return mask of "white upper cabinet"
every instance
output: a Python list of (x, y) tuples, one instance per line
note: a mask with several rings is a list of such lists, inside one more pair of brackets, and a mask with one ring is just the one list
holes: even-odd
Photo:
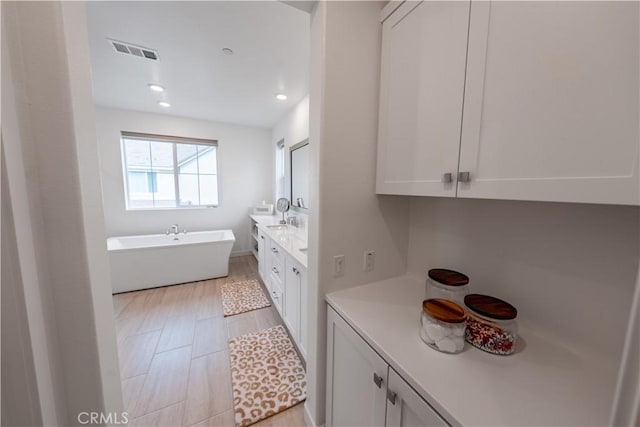
[(480, 2), (472, 2), (460, 162), (459, 170), (470, 174), (469, 182), (459, 184), (458, 197), (464, 197), (627, 204), (638, 204), (639, 188), (638, 160), (639, 140), (639, 10), (637, 2), (573, 2), (565, 1), (543, 2)]
[[(378, 154), (377, 193), (385, 194), (455, 196), (455, 177), (457, 169), (462, 114), (469, 13), (470, 2), (405, 2), (383, 24), (383, 36)], [(452, 181), (447, 183), (443, 177), (448, 173), (452, 175)]]
[[(503, 2), (474, 1), (405, 3), (383, 22), (380, 122), (378, 148), (377, 194), (389, 194), (622, 204), (638, 205), (640, 201), (639, 147), (640, 43), (638, 2), (543, 2)], [(452, 184), (442, 183), (443, 173), (452, 172)]]

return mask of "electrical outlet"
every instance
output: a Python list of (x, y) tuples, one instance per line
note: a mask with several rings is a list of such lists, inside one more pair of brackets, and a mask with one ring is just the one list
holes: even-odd
[(363, 267), (364, 271), (371, 271), (374, 269), (375, 255), (375, 251), (365, 251), (364, 256), (364, 265)]
[(339, 277), (344, 275), (344, 271), (345, 257), (344, 255), (337, 255), (333, 257), (334, 261), (334, 272), (333, 276), (335, 277)]

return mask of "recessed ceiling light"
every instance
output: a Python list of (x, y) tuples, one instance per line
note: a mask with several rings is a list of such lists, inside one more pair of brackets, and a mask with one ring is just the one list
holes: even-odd
[(276, 99), (281, 100), (283, 101), (287, 99), (287, 96), (285, 94), (279, 93), (275, 95)]
[(171, 104), (165, 101), (160, 101), (157, 103), (161, 106), (165, 108), (169, 108), (171, 105)]
[(162, 92), (165, 90), (164, 87), (157, 84), (148, 84), (149, 89), (156, 92)]
[(232, 49), (226, 47), (222, 49), (222, 52), (227, 55), (232, 55), (234, 53)]

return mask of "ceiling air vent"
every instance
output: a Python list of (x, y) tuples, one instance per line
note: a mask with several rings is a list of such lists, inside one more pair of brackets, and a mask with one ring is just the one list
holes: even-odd
[(159, 60), (158, 52), (152, 49), (139, 46), (124, 42), (114, 40), (110, 39), (107, 39), (112, 46), (115, 50), (117, 52), (129, 55), (131, 55), (155, 61)]

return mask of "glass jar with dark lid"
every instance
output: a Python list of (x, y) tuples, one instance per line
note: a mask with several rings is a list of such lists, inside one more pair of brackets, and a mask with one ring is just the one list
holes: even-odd
[(492, 354), (507, 355), (514, 352), (517, 335), (517, 309), (507, 302), (491, 296), (478, 294), (469, 294), (464, 297), (464, 304), (467, 310), (467, 327), (465, 335), (466, 341), (474, 346)]
[(463, 307), (465, 295), (469, 294), (469, 278), (464, 274), (453, 270), (437, 268), (428, 271), (428, 276), (426, 283), (425, 299), (443, 299), (452, 301)]
[(429, 346), (441, 352), (448, 353), (458, 353), (462, 351), (464, 347), (465, 335), (465, 321), (466, 315), (464, 309), (460, 306), (452, 301), (440, 299), (431, 299), (423, 301), (423, 310), (421, 314), (420, 325), (420, 338)]

